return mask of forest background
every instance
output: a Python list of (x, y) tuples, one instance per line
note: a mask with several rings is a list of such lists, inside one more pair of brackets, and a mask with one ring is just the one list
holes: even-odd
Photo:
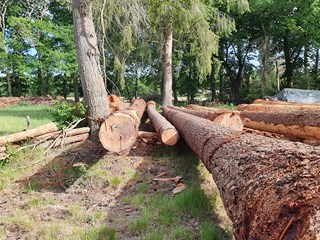
[[(172, 87), (175, 104), (181, 99), (192, 104), (198, 96), (211, 101), (231, 101), (235, 103), (247, 102), (266, 95), (272, 95), (286, 87), (306, 89), (320, 89), (319, 63), (320, 13), (320, 0), (311, 1), (285, 0), (278, 1), (266, 0), (235, 1), (231, 0), (156, 0), (101, 0), (94, 2), (94, 17), (101, 59), (101, 71), (108, 91), (131, 99), (138, 96), (147, 98), (151, 97), (161, 99), (163, 91), (163, 80), (165, 75), (164, 60), (164, 47), (168, 31), (172, 31), (173, 42), (172, 53)], [(76, 101), (82, 96), (74, 39), (71, 2), (67, 0), (2, 0), (0, 4), (0, 96), (55, 96), (59, 95), (75, 97)]]

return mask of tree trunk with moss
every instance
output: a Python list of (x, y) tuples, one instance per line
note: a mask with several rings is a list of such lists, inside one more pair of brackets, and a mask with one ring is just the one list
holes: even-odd
[(92, 17), (92, 0), (73, 0), (73, 11), (74, 31), (79, 69), (85, 102), (88, 108), (88, 112), (89, 126), (91, 130), (90, 139), (95, 141), (98, 140), (99, 127), (103, 120), (109, 116), (109, 108), (107, 98), (107, 94), (103, 80), (100, 66), (99, 57), (100, 53), (99, 53), (96, 34)]

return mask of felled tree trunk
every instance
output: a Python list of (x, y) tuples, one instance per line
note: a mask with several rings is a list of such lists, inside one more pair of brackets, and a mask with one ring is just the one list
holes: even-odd
[(33, 138), (47, 133), (54, 132), (58, 130), (57, 126), (53, 123), (49, 123), (38, 127), (36, 128), (21, 132), (12, 134), (10, 135), (0, 137), (0, 145), (2, 144), (17, 142), (29, 139), (29, 138)]
[(219, 124), (229, 127), (236, 130), (241, 131), (243, 130), (243, 124), (238, 112), (236, 111), (217, 109), (212, 109), (211, 111), (203, 110), (193, 110), (185, 109), (177, 107), (169, 107), (172, 109), (180, 111), (197, 116), (203, 118), (207, 119), (216, 123)]
[(147, 112), (150, 119), (152, 123), (162, 142), (166, 145), (172, 146), (176, 144), (179, 138), (179, 134), (173, 125), (164, 118), (161, 114), (156, 111), (156, 103), (153, 101), (149, 101), (147, 104)]
[(306, 110), (310, 109), (311, 110), (315, 110), (320, 109), (320, 105), (315, 104), (292, 104), (288, 105), (278, 104), (242, 104), (237, 107), (237, 109), (240, 111), (255, 111), (264, 112), (268, 111), (275, 112), (286, 112), (293, 111)]
[[(88, 127), (84, 127), (82, 128), (78, 128), (64, 131), (64, 136), (67, 137), (78, 135), (85, 134), (90, 132), (90, 128)], [(49, 139), (53, 139), (57, 138), (61, 133), (62, 135), (62, 131), (54, 131), (56, 132), (49, 133), (35, 137), (36, 140)]]
[(245, 127), (271, 132), (282, 134), (286, 136), (296, 137), (304, 139), (320, 139), (320, 110), (301, 110), (299, 111), (287, 111), (279, 112), (269, 111), (265, 112), (261, 111), (242, 111), (240, 115), (244, 123)]
[(310, 104), (302, 103), (298, 103), (288, 102), (273, 100), (269, 100), (257, 99), (252, 103), (255, 104), (259, 104), (274, 105), (278, 105), (295, 106), (316, 106), (320, 107), (320, 103)]
[[(55, 141), (54, 145), (51, 147), (57, 147), (62, 145), (63, 144), (74, 143), (83, 141), (88, 139), (89, 137), (89, 133), (84, 133), (82, 134), (76, 135), (63, 138), (61, 137)], [(50, 145), (55, 140), (46, 142), (46, 145)]]
[(320, 148), (298, 143), (241, 133), (201, 118), (167, 108), (163, 108), (165, 117), (174, 125), (190, 147), (202, 160), (211, 173), (218, 187), (228, 215), (233, 223), (233, 233), (237, 240), (271, 239), (282, 240), (320, 239), (320, 199), (319, 194), (320, 174)]
[(2, 146), (0, 146), (0, 153), (2, 153), (6, 151), (6, 147)]
[(114, 114), (104, 121), (100, 128), (99, 134), (99, 138), (104, 148), (111, 152), (120, 152), (131, 148), (135, 142), (137, 138), (138, 134), (138, 128), (140, 124), (140, 121), (145, 109), (146, 105), (145, 101), (142, 99), (136, 99), (127, 109), (120, 111), (115, 112)]

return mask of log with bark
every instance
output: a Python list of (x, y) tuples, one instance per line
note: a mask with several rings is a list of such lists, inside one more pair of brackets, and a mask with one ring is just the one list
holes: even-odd
[(261, 111), (242, 111), (240, 115), (244, 123), (244, 126), (249, 128), (271, 132), (276, 133), (295, 138), (310, 139), (315, 139), (320, 140), (320, 110), (308, 110), (286, 111), (279, 112), (275, 111), (269, 111), (265, 112)]
[(32, 138), (48, 133), (54, 132), (58, 130), (57, 126), (53, 123), (48, 123), (50, 124), (46, 124), (33, 129), (27, 130), (22, 132), (16, 133), (9, 135), (0, 137), (0, 145), (3, 144), (17, 142), (25, 140)]
[(193, 115), (203, 118), (207, 119), (216, 123), (219, 124), (229, 127), (236, 130), (241, 131), (243, 130), (243, 124), (238, 111), (228, 110), (219, 109), (213, 108), (207, 108), (201, 107), (199, 108), (195, 105), (193, 105), (196, 110), (191, 110), (178, 107), (170, 106), (170, 108), (184, 112)]
[(140, 121), (145, 109), (146, 105), (145, 101), (142, 99), (136, 99), (127, 109), (120, 111), (115, 112), (114, 114), (104, 121), (100, 128), (99, 135), (100, 141), (104, 148), (111, 152), (120, 152), (131, 148), (135, 142), (137, 138), (138, 134), (138, 128), (140, 124)]
[(236, 240), (271, 239), (291, 240), (306, 239), (320, 239), (320, 233), (320, 148), (298, 143), (247, 134), (213, 123), (208, 120), (164, 107), (164, 116), (174, 125), (190, 147), (202, 160), (206, 167), (211, 172), (218, 187), (228, 215), (233, 223), (233, 232)]
[(164, 118), (161, 114), (157, 112), (156, 107), (156, 102), (150, 100), (147, 104), (147, 113), (152, 123), (162, 142), (166, 145), (172, 146), (176, 144), (179, 138), (179, 134), (173, 125)]
[(49, 147), (52, 148), (58, 147), (64, 144), (80, 142), (87, 140), (89, 137), (89, 133), (84, 133), (82, 134), (65, 137), (62, 137), (62, 136), (54, 140), (49, 140), (42, 144), (42, 146), (46, 146), (53, 145)]
[(313, 110), (319, 110), (320, 112), (320, 107), (319, 105), (311, 104), (292, 104), (288, 105), (276, 104), (242, 104), (237, 107), (237, 110), (242, 111), (259, 111), (267, 112), (265, 111), (278, 112), (287, 112), (291, 111), (308, 110), (308, 109)]
[(72, 136), (79, 135), (91, 132), (89, 127), (81, 127), (83, 128), (78, 128), (62, 131), (57, 131), (38, 136), (33, 139), (37, 140), (41, 140), (45, 139), (50, 140), (48, 139), (53, 139), (57, 138), (60, 134), (62, 134), (66, 137)]
[(139, 137), (142, 138), (157, 138), (159, 137), (157, 133), (155, 132), (139, 131), (138, 134)]
[(299, 106), (311, 105), (320, 107), (320, 103), (309, 104), (305, 103), (299, 103), (289, 102), (274, 100), (270, 100), (256, 99), (253, 103), (253, 104), (257, 104), (274, 105), (283, 105), (287, 106), (294, 105), (301, 105)]

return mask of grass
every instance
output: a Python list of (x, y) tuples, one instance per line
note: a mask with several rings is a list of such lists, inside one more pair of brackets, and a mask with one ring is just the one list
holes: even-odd
[(0, 122), (5, 124), (0, 124), (0, 136), (22, 131), (27, 128), (26, 119), (26, 115), (30, 116), (31, 122), (31, 127), (33, 128), (53, 121), (49, 114), (45, 109), (47, 107), (39, 105), (23, 104), (18, 105), (11, 107), (0, 109)]

